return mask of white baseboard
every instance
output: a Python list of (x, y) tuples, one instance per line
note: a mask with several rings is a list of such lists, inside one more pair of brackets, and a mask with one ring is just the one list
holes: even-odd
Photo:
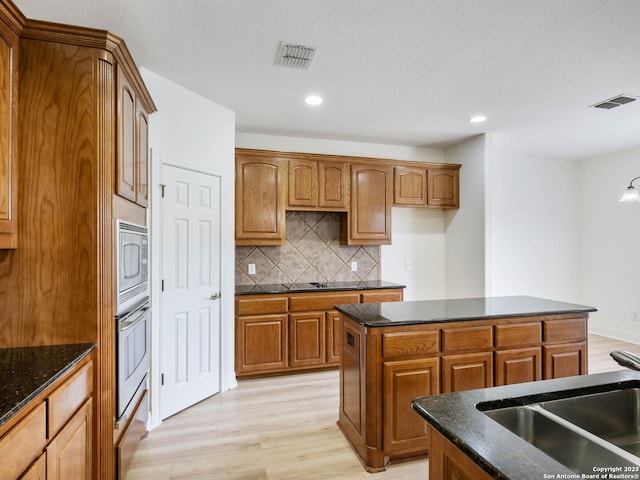
[(591, 324), (589, 327), (589, 332), (594, 334), (603, 336), (630, 343), (639, 344), (640, 346), (640, 329), (636, 332), (631, 332), (613, 328), (602, 327), (601, 325), (595, 325)]

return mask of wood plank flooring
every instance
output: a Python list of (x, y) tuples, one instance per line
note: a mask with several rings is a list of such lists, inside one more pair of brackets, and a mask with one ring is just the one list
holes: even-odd
[[(338, 411), (338, 371), (323, 372), (240, 381), (238, 388), (212, 397), (166, 420), (144, 440), (135, 455), (127, 480), (212, 479), (245, 480), (359, 480), (365, 479), (388, 480), (428, 479), (428, 458), (392, 463), (386, 472), (372, 474), (367, 473), (336, 426)], [(628, 350), (640, 355), (640, 346), (590, 334), (589, 339), (589, 372), (594, 373), (621, 369), (608, 355), (611, 350)]]

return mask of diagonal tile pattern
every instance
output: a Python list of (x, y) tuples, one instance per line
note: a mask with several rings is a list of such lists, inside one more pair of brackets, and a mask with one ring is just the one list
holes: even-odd
[[(284, 246), (250, 247), (246, 246), (236, 247), (235, 285), (269, 284), (305, 282), (380, 280), (380, 246), (344, 246), (339, 244), (340, 230), (340, 214), (328, 212), (292, 212), (287, 212), (286, 223), (287, 240)], [(251, 263), (256, 265), (256, 275), (247, 275), (247, 266)], [(358, 261), (358, 270), (354, 273), (350, 269), (350, 261)]]

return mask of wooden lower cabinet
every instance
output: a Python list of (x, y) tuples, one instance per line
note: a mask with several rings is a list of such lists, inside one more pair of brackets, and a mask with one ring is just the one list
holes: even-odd
[(46, 451), (47, 465), (47, 480), (65, 480), (69, 479), (88, 480), (92, 479), (92, 400), (88, 399), (85, 403), (47, 447)]
[(417, 397), (440, 393), (439, 383), (440, 373), (438, 357), (427, 359), (384, 362), (383, 369), (384, 380), (383, 387), (384, 391), (383, 422), (383, 448), (386, 453), (393, 454), (399, 454), (413, 450), (417, 447), (428, 448), (427, 423), (416, 421), (416, 415), (411, 406), (412, 401)]
[(46, 480), (89, 480), (93, 478), (94, 439), (93, 430), (93, 365), (91, 361), (83, 360), (73, 369), (55, 382), (16, 415), (19, 420), (0, 436), (0, 478), (4, 480)]
[[(341, 335), (342, 360), (340, 366), (340, 404), (338, 425), (369, 472), (383, 471), (392, 459), (427, 454), (438, 470), (429, 478), (442, 479), (472, 479), (489, 477), (475, 476), (475, 464), (458, 459), (457, 453), (447, 447), (443, 453), (432, 453), (429, 425), (412, 410), (411, 403), (416, 397), (582, 374), (587, 373), (586, 314), (504, 318), (378, 327), (367, 327), (341, 314), (341, 329), (332, 328)], [(572, 342), (561, 342), (561, 338), (571, 338)]]
[(288, 334), (289, 342), (289, 365), (292, 367), (297, 367), (321, 365), (325, 364), (325, 312), (311, 312), (307, 313), (297, 313), (289, 315), (289, 330)]
[(531, 348), (499, 351), (495, 351), (495, 366), (494, 385), (498, 386), (512, 384), (534, 381), (542, 379), (542, 352), (540, 347), (535, 347)]
[(47, 466), (47, 461), (46, 452), (38, 458), (20, 478), (20, 480), (46, 480)]
[(236, 336), (237, 337), (236, 368), (237, 374), (248, 373), (254, 373), (274, 371), (285, 369), (287, 365), (287, 332), (288, 316), (284, 314), (274, 314), (270, 315), (238, 317)]
[(333, 309), (334, 304), (377, 303), (388, 301), (403, 301), (403, 288), (390, 288), (390, 289), (317, 292), (305, 292), (285, 294), (236, 295), (236, 374), (238, 378), (296, 371), (304, 371), (338, 367), (340, 360), (342, 327), (339, 313)]
[(558, 378), (586, 374), (587, 372), (587, 346), (586, 341), (576, 343), (553, 345), (543, 347), (544, 355), (544, 378)]
[(428, 478), (442, 480), (491, 480), (492, 477), (485, 472), (464, 453), (431, 426), (427, 426), (430, 440), (429, 445), (429, 473)]
[(493, 352), (482, 352), (470, 354), (452, 355), (442, 357), (442, 393), (456, 392), (473, 389), (486, 388), (493, 385)]
[(327, 364), (338, 365), (340, 360), (341, 345), (342, 337), (342, 322), (339, 311), (330, 311), (326, 313), (326, 342), (327, 347), (326, 358)]

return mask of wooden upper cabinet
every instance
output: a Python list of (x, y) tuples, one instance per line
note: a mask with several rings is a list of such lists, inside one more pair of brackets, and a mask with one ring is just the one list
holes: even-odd
[(5, 22), (0, 14), (0, 249), (12, 249), (17, 247), (17, 158), (18, 104), (18, 34)]
[(324, 210), (346, 210), (348, 206), (350, 186), (349, 163), (330, 162), (318, 161), (318, 173), (319, 177), (318, 186), (318, 206)]
[(118, 79), (118, 109), (117, 113), (118, 133), (118, 152), (116, 193), (121, 196), (135, 202), (136, 198), (136, 164), (135, 159), (136, 155), (135, 134), (136, 128), (135, 93), (124, 73), (119, 72)]
[(136, 203), (144, 207), (148, 207), (149, 187), (149, 155), (148, 132), (148, 115), (138, 102), (136, 110), (137, 124), (137, 154), (136, 189)]
[(144, 207), (148, 206), (148, 177), (149, 173), (148, 156), (148, 114), (138, 99), (135, 90), (127, 77), (122, 70), (118, 68), (118, 108), (117, 112), (118, 136), (118, 148), (116, 193), (121, 196)]
[(393, 181), (393, 171), (392, 167), (372, 166), (364, 164), (351, 164), (351, 198), (350, 207), (346, 228), (344, 224), (341, 232), (342, 242), (351, 245), (377, 245), (391, 244), (391, 212)]
[(407, 166), (394, 166), (394, 205), (403, 206), (427, 206), (427, 172), (426, 168)]
[(284, 172), (286, 168), (286, 161), (278, 158), (255, 155), (248, 153), (236, 153), (236, 245), (285, 245), (285, 197)]
[(300, 210), (345, 211), (347, 206), (349, 187), (349, 164), (331, 161), (313, 160), (302, 158), (291, 158), (288, 162), (288, 186), (287, 209)]
[(442, 208), (459, 208), (459, 166), (451, 167), (444, 166), (442, 167), (427, 168), (427, 202), (429, 206), (434, 206)]
[(300, 159), (290, 159), (288, 167), (288, 197), (287, 208), (304, 207), (316, 207), (318, 204), (318, 161)]

